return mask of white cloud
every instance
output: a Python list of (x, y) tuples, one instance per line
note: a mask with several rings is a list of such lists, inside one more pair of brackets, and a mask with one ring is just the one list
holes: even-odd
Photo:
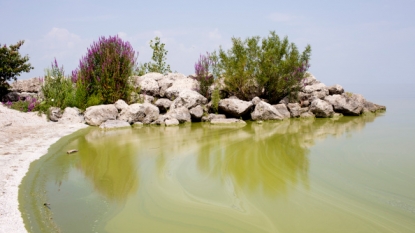
[(222, 38), (221, 34), (220, 34), (218, 29), (216, 27), (216, 29), (210, 32), (209, 33), (209, 38), (214, 40), (218, 40)]
[(77, 44), (82, 43), (82, 41), (81, 37), (75, 34), (71, 33), (66, 29), (62, 28), (52, 28), (52, 30), (47, 33), (44, 37), (43, 40), (45, 46), (49, 49), (60, 49), (58, 50), (66, 49), (70, 49), (74, 48)]

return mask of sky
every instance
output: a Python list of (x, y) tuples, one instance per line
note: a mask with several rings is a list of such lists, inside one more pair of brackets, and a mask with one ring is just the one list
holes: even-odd
[(45, 68), (49, 68), (54, 58), (63, 66), (67, 75), (76, 68), (92, 43), (100, 38), (117, 35), (123, 39), (130, 42), (135, 51), (139, 52), (138, 63), (150, 62), (152, 52), (148, 42), (158, 35), (168, 51), (167, 60), (172, 70), (188, 75), (194, 73), (194, 65), (200, 55), (217, 50), (221, 47), (225, 50), (231, 48), (231, 37), (245, 38), (254, 36), (267, 37), (270, 31), (275, 31), (281, 38), (286, 36), (302, 51), (307, 44), (311, 45), (312, 51), (310, 72), (319, 80), (327, 85), (340, 84), (347, 90), (354, 92), (369, 89), (374, 85), (384, 89), (396, 82), (411, 92), (415, 86), (415, 0), (320, 0), (316, 1), (296, 0), (288, 1), (268, 0), (247, 1), (243, 0), (201, 1), (174, 0), (166, 1), (117, 1), (39, 0), (33, 1), (11, 0), (0, 0), (0, 44), (13, 44), (20, 40), (26, 41), (20, 50), (21, 54), (29, 56), (30, 62), (35, 69), (20, 75), (17, 79), (24, 79), (43, 76)]

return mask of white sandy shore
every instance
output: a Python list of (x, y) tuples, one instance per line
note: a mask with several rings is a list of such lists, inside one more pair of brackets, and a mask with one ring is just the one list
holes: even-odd
[(49, 147), (63, 136), (68, 135), (80, 129), (87, 127), (85, 124), (79, 124), (67, 125), (51, 122), (47, 122), (45, 116), (40, 117), (35, 113), (24, 113), (7, 108), (0, 103), (0, 233), (14, 233), (27, 232), (25, 228), (21, 214), (18, 208), (18, 187), (29, 168), (30, 163), (35, 160), (46, 154)]

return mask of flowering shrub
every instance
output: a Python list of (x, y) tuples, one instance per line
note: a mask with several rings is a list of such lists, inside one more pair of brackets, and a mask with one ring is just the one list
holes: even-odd
[(19, 100), (15, 102), (11, 102), (9, 101), (3, 104), (12, 109), (18, 110), (24, 112), (29, 112), (36, 111), (38, 107), (39, 103), (37, 99), (33, 97), (28, 97), (24, 100), (20, 99)]
[(77, 82), (77, 86), (81, 86), (85, 89), (87, 101), (85, 102), (94, 102), (94, 104), (104, 104), (113, 103), (119, 99), (128, 100), (130, 92), (130, 86), (128, 80), (132, 73), (136, 65), (136, 59), (135, 52), (129, 42), (124, 42), (117, 36), (111, 36), (107, 38), (101, 37), (98, 42), (94, 42), (88, 50), (86, 56), (82, 57), (76, 70), (72, 72), (72, 81)]
[(287, 36), (282, 40), (272, 31), (269, 36), (261, 41), (259, 37), (251, 37), (243, 41), (238, 38), (232, 38), (233, 45), (231, 49), (225, 52), (221, 47), (219, 53), (213, 52), (212, 59), (218, 61), (214, 67), (224, 79), (228, 93), (236, 96), (242, 99), (249, 100), (256, 96), (268, 99), (270, 103), (276, 103), (281, 99), (288, 95), (295, 97), (301, 85), (305, 74), (309, 66), (309, 61), (311, 52), (311, 48), (308, 44), (301, 55), (294, 43), (289, 43)]
[(212, 67), (214, 64), (213, 60), (211, 58), (209, 53), (205, 54), (207, 55), (200, 55), (199, 61), (195, 63), (195, 72), (196, 76), (192, 78), (198, 81), (199, 81), (200, 87), (200, 88), (199, 92), (204, 96), (207, 98), (209, 97), (209, 87), (213, 84), (214, 80), (214, 77), (210, 71), (211, 71)]

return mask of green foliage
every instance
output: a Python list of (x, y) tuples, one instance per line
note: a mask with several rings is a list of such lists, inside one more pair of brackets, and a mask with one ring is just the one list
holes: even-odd
[(221, 47), (218, 54), (212, 53), (212, 59), (215, 64), (214, 73), (219, 77), (223, 77), (229, 94), (234, 95), (242, 99), (249, 100), (256, 96), (267, 99), (273, 104), (288, 95), (297, 92), (301, 86), (305, 73), (309, 67), (308, 61), (310, 60), (311, 48), (308, 44), (304, 51), (300, 54), (295, 44), (289, 42), (286, 36), (282, 41), (273, 31), (269, 36), (260, 40), (260, 37), (251, 37), (243, 41), (239, 38), (232, 38), (233, 47), (225, 52)]
[(12, 109), (13, 109), (24, 112), (29, 112), (38, 110), (39, 106), (38, 100), (35, 98), (33, 97), (29, 97), (24, 100), (21, 100), (21, 99), (15, 102), (7, 102), (6, 105)]
[(218, 107), (220, 99), (220, 95), (219, 91), (220, 92), (218, 88), (215, 88), (212, 93), (212, 105), (211, 109), (212, 107), (213, 112), (217, 114), (218, 112)]
[(138, 67), (136, 71), (136, 75), (142, 76), (143, 75), (150, 72), (157, 72), (163, 74), (167, 74), (165, 73), (171, 72), (170, 65), (166, 65), (166, 56), (168, 52), (165, 48), (165, 44), (160, 42), (160, 38), (159, 37), (155, 37), (154, 42), (152, 39), (150, 42), (150, 46), (153, 50), (152, 61), (153, 59), (154, 63), (150, 62), (142, 64)]
[(122, 41), (118, 36), (110, 37), (109, 38), (101, 37), (98, 42), (94, 42), (88, 50), (87, 55), (81, 59), (79, 68), (72, 73), (72, 77), (77, 83), (80, 82), (86, 91), (87, 105), (94, 103), (99, 104), (106, 104), (113, 103), (119, 99), (122, 99), (128, 101), (131, 90), (129, 79), (136, 65), (136, 61), (135, 52), (129, 43)]
[(29, 61), (29, 57), (27, 55), (22, 57), (19, 52), (20, 47), (23, 45), (24, 41), (20, 41), (15, 44), (8, 47), (6, 45), (0, 46), (0, 87), (1, 91), (0, 94), (0, 98), (7, 93), (7, 86), (8, 88), (7, 82), (13, 79), (17, 81), (17, 77), (23, 72), (28, 72), (33, 68), (30, 63), (26, 63)]

